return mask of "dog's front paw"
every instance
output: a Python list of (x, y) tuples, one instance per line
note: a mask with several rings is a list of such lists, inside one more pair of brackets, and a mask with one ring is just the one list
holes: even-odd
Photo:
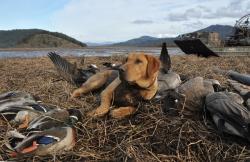
[(114, 118), (118, 119), (122, 119), (131, 115), (135, 113), (136, 111), (137, 110), (133, 107), (120, 107), (122, 108), (115, 109), (111, 111), (110, 115)]
[(74, 90), (70, 97), (73, 99), (73, 98), (80, 97), (81, 96), (81, 92), (77, 89), (75, 90)]
[(94, 117), (101, 117), (108, 113), (109, 112), (109, 108), (98, 107), (98, 108), (88, 113), (87, 112), (87, 116)]

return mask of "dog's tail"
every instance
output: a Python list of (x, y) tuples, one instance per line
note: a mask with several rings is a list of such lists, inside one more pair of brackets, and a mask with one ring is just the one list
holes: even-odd
[(160, 59), (163, 71), (166, 73), (171, 69), (171, 61), (170, 57), (168, 53), (167, 47), (165, 41), (162, 45), (162, 51), (161, 49)]
[(54, 52), (50, 52), (49, 51), (48, 56), (53, 63), (57, 70), (60, 76), (64, 78), (67, 81), (77, 86), (81, 86), (89, 77), (96, 73), (96, 69), (93, 69), (93, 67), (89, 67), (89, 68), (84, 70), (82, 69), (78, 69), (76, 63), (74, 64), (71, 63), (66, 60), (59, 55)]

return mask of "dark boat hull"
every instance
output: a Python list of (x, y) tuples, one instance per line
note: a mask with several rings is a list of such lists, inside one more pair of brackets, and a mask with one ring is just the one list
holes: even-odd
[(200, 39), (188, 39), (186, 40), (176, 40), (174, 41), (177, 45), (184, 53), (189, 54), (198, 54), (196, 55), (206, 57), (213, 56), (219, 57), (219, 55), (211, 50), (204, 44), (202, 42)]
[(189, 54), (196, 54), (199, 56), (207, 57), (212, 56), (246, 56), (246, 55), (250, 56), (250, 46), (246, 46), (228, 47), (209, 47), (204, 44), (200, 39), (184, 39), (182, 40), (176, 40), (174, 41), (177, 45), (184, 53)]

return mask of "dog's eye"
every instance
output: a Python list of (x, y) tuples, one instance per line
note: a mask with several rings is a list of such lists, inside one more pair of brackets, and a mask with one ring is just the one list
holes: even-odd
[(138, 59), (136, 59), (135, 61), (135, 65), (136, 64), (142, 63), (142, 61)]

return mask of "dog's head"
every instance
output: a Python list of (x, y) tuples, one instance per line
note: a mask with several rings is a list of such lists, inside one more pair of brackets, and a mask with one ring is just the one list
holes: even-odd
[(149, 55), (143, 54), (145, 53), (141, 53), (135, 52), (137, 53), (130, 53), (126, 59), (126, 60), (122, 66), (120, 68), (120, 78), (132, 84), (136, 84), (141, 87), (145, 87), (145, 88), (152, 84), (153, 80), (154, 82), (156, 78), (157, 77), (160, 66), (160, 62), (156, 57)]

